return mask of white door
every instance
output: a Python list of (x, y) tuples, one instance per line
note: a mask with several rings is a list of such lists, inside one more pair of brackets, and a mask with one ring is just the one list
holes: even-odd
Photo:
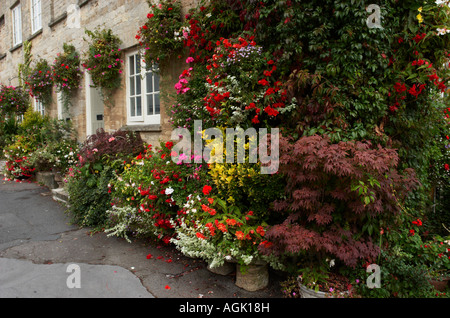
[(93, 87), (90, 74), (86, 72), (86, 132), (87, 136), (91, 135), (96, 133), (99, 128), (104, 128), (104, 118), (103, 120), (104, 112), (104, 104), (100, 93), (97, 88)]

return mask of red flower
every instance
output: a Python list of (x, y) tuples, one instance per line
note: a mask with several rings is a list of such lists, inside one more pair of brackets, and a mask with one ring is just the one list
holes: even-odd
[(166, 148), (171, 149), (173, 146), (174, 145), (173, 142), (169, 141), (167, 143), (166, 141), (166, 145), (165, 143)]
[(202, 233), (198, 232), (197, 231), (196, 236), (201, 239), (206, 239), (206, 238)]
[(266, 79), (262, 79), (258, 81), (258, 84), (265, 86), (270, 84), (269, 83)]
[(444, 169), (448, 171), (449, 169), (450, 171), (450, 167), (449, 164), (445, 163), (447, 164), (444, 164)]
[(412, 221), (412, 224), (414, 224), (418, 226), (422, 226), (422, 221), (420, 219), (416, 219), (418, 220)]
[(236, 234), (235, 232), (237, 239), (242, 240), (243, 240), (245, 236), (243, 232), (241, 231), (236, 231)]
[(152, 257), (151, 253), (150, 255), (149, 253), (146, 257), (147, 259), (151, 259)]
[(407, 90), (407, 87), (403, 84), (398, 82), (394, 84), (394, 89), (395, 89), (397, 93), (401, 93)]
[(425, 86), (425, 84), (422, 84), (417, 87), (417, 90), (416, 88), (416, 84), (414, 84), (413, 87), (411, 87), (408, 91), (409, 93), (417, 98), (420, 93), (421, 93)]
[(265, 234), (264, 228), (262, 226), (258, 226), (256, 230), (256, 232), (262, 236), (266, 235)]
[(148, 19), (152, 18), (153, 16), (154, 18), (154, 14), (153, 13), (149, 13), (147, 16)]
[(410, 229), (409, 232), (411, 236), (414, 236), (415, 232), (413, 229)]
[(267, 106), (264, 110), (269, 116), (274, 116), (274, 117), (278, 115), (279, 112), (271, 107), (269, 106), (271, 105)]
[(203, 194), (205, 195), (209, 195), (210, 191), (211, 193), (212, 187), (208, 185), (205, 185), (202, 190)]

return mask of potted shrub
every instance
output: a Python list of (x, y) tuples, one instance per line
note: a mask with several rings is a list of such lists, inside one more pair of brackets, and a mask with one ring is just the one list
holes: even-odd
[(325, 277), (326, 271), (321, 271), (327, 259), (335, 259), (335, 262), (351, 268), (356, 266), (361, 259), (376, 259), (380, 251), (379, 243), (377, 237), (382, 225), (389, 224), (400, 211), (399, 201), (405, 198), (407, 193), (416, 186), (416, 180), (412, 171), (408, 169), (403, 176), (396, 169), (398, 156), (395, 150), (372, 146), (369, 142), (340, 142), (333, 145), (328, 137), (315, 135), (301, 138), (294, 142), (288, 138), (280, 138), (280, 172), (286, 175), (286, 199), (277, 201), (274, 206), (285, 218), (284, 222), (270, 227), (267, 232), (267, 238), (273, 245), (269, 248), (260, 248), (261, 252), (286, 257), (293, 254), (298, 258), (294, 263), (304, 262), (303, 279), (309, 282), (324, 283), (318, 278)]
[(105, 102), (109, 105), (113, 102), (108, 97), (110, 93), (121, 86), (122, 63), (123, 63), (121, 51), (119, 47), (122, 42), (120, 38), (113, 33), (111, 29), (97, 29), (93, 31), (87, 30), (84, 32), (89, 36), (89, 40), (83, 39), (89, 43), (89, 47), (82, 63), (83, 67), (91, 74), (92, 81), (95, 87), (99, 88), (101, 94)]
[(63, 46), (63, 53), (58, 53), (56, 59), (54, 60), (52, 68), (53, 80), (58, 91), (62, 93), (61, 97), (63, 104), (66, 109), (70, 104), (70, 96), (79, 88), (80, 82), (83, 76), (83, 72), (80, 68), (80, 57), (74, 46), (64, 43)]
[(52, 99), (52, 92), (53, 80), (51, 68), (47, 61), (41, 58), (30, 71), (26, 79), (25, 83), (28, 87), (29, 94), (43, 103), (44, 107), (50, 106)]
[(161, 67), (168, 65), (168, 62), (171, 57), (178, 54), (183, 49), (183, 37), (179, 36), (182, 25), (181, 3), (176, 0), (165, 0), (153, 5), (151, 1), (147, 1), (151, 8), (151, 12), (147, 14), (147, 20), (144, 25), (139, 28), (136, 38), (143, 49), (143, 56), (146, 64), (149, 68), (157, 64)]

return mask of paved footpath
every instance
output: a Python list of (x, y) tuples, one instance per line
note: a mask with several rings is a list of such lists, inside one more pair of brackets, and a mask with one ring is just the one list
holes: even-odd
[(172, 247), (141, 240), (130, 243), (120, 238), (108, 236), (104, 233), (92, 234), (89, 229), (77, 227), (69, 224), (69, 218), (61, 204), (53, 200), (49, 189), (34, 183), (5, 181), (0, 178), (0, 298), (16, 297), (21, 298), (111, 298), (254, 298), (281, 298), (278, 275), (271, 275), (270, 285), (261, 291), (249, 292), (234, 285), (234, 274), (224, 276), (212, 273), (206, 269), (206, 264), (202, 261), (186, 257)]

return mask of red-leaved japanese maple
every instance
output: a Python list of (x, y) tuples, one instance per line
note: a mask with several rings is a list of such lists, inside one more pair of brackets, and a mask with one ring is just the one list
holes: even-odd
[(266, 237), (272, 244), (269, 248), (265, 245), (260, 247), (262, 253), (274, 253), (278, 255), (299, 255), (310, 262), (322, 262), (326, 258), (340, 260), (347, 266), (354, 267), (360, 259), (374, 259), (379, 253), (377, 237), (381, 226), (388, 226), (400, 209), (399, 203), (418, 185), (413, 170), (405, 170), (401, 175), (396, 168), (399, 160), (396, 150), (373, 145), (369, 142), (354, 141), (331, 144), (329, 137), (316, 135), (302, 138), (294, 142), (288, 138), (280, 137), (280, 172), (287, 176), (286, 199), (275, 202), (275, 209), (281, 213), (285, 219), (282, 223), (272, 226), (267, 232)]

